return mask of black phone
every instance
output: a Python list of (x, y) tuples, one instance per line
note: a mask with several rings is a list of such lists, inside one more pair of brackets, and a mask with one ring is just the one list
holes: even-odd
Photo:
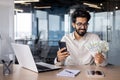
[(66, 49), (62, 51), (65, 52), (67, 51), (66, 42), (59, 41), (58, 43), (59, 45), (60, 50), (61, 49), (65, 47), (66, 47)]

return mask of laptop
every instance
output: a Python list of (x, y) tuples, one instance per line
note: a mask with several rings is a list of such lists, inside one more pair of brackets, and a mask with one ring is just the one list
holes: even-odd
[(24, 44), (12, 43), (11, 43), (13, 50), (19, 63), (19, 65), (20, 65), (24, 68), (31, 70), (35, 72), (42, 72), (56, 70), (61, 69), (61, 67), (59, 66), (54, 65), (42, 62), (39, 62), (35, 63), (34, 59), (31, 52), (29, 45)]

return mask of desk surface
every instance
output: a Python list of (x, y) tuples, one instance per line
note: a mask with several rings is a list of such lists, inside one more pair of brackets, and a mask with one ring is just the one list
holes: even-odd
[[(14, 73), (6, 76), (5, 77), (2, 73), (2, 65), (0, 65), (0, 80), (74, 80), (72, 79), (77, 80), (120, 80), (120, 66), (113, 66), (103, 67), (99, 67), (99, 70), (101, 70), (105, 73), (105, 77), (101, 78), (93, 78), (87, 77), (86, 72), (87, 69), (94, 69), (97, 67), (93, 66), (66, 66), (62, 69), (54, 71), (45, 72), (41, 73), (36, 73), (26, 69), (22, 68), (18, 65), (14, 65), (13, 72)], [(81, 70), (80, 74), (75, 77), (71, 78), (72, 77), (64, 77), (56, 76), (56, 74), (64, 69), (64, 68), (71, 69), (77, 69)]]

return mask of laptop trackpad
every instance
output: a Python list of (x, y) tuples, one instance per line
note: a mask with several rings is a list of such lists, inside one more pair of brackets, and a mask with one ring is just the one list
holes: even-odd
[(40, 62), (36, 63), (36, 64), (38, 71), (42, 72), (43, 71), (48, 71), (60, 69), (62, 68), (59, 66), (57, 66), (49, 64), (43, 62)]
[(37, 64), (36, 65), (38, 70), (49, 70), (50, 68)]

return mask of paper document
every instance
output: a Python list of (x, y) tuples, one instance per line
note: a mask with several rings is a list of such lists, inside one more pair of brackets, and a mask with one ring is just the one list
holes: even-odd
[(57, 76), (63, 76), (74, 77), (80, 73), (80, 70), (67, 69), (64, 69), (64, 70), (58, 73)]

